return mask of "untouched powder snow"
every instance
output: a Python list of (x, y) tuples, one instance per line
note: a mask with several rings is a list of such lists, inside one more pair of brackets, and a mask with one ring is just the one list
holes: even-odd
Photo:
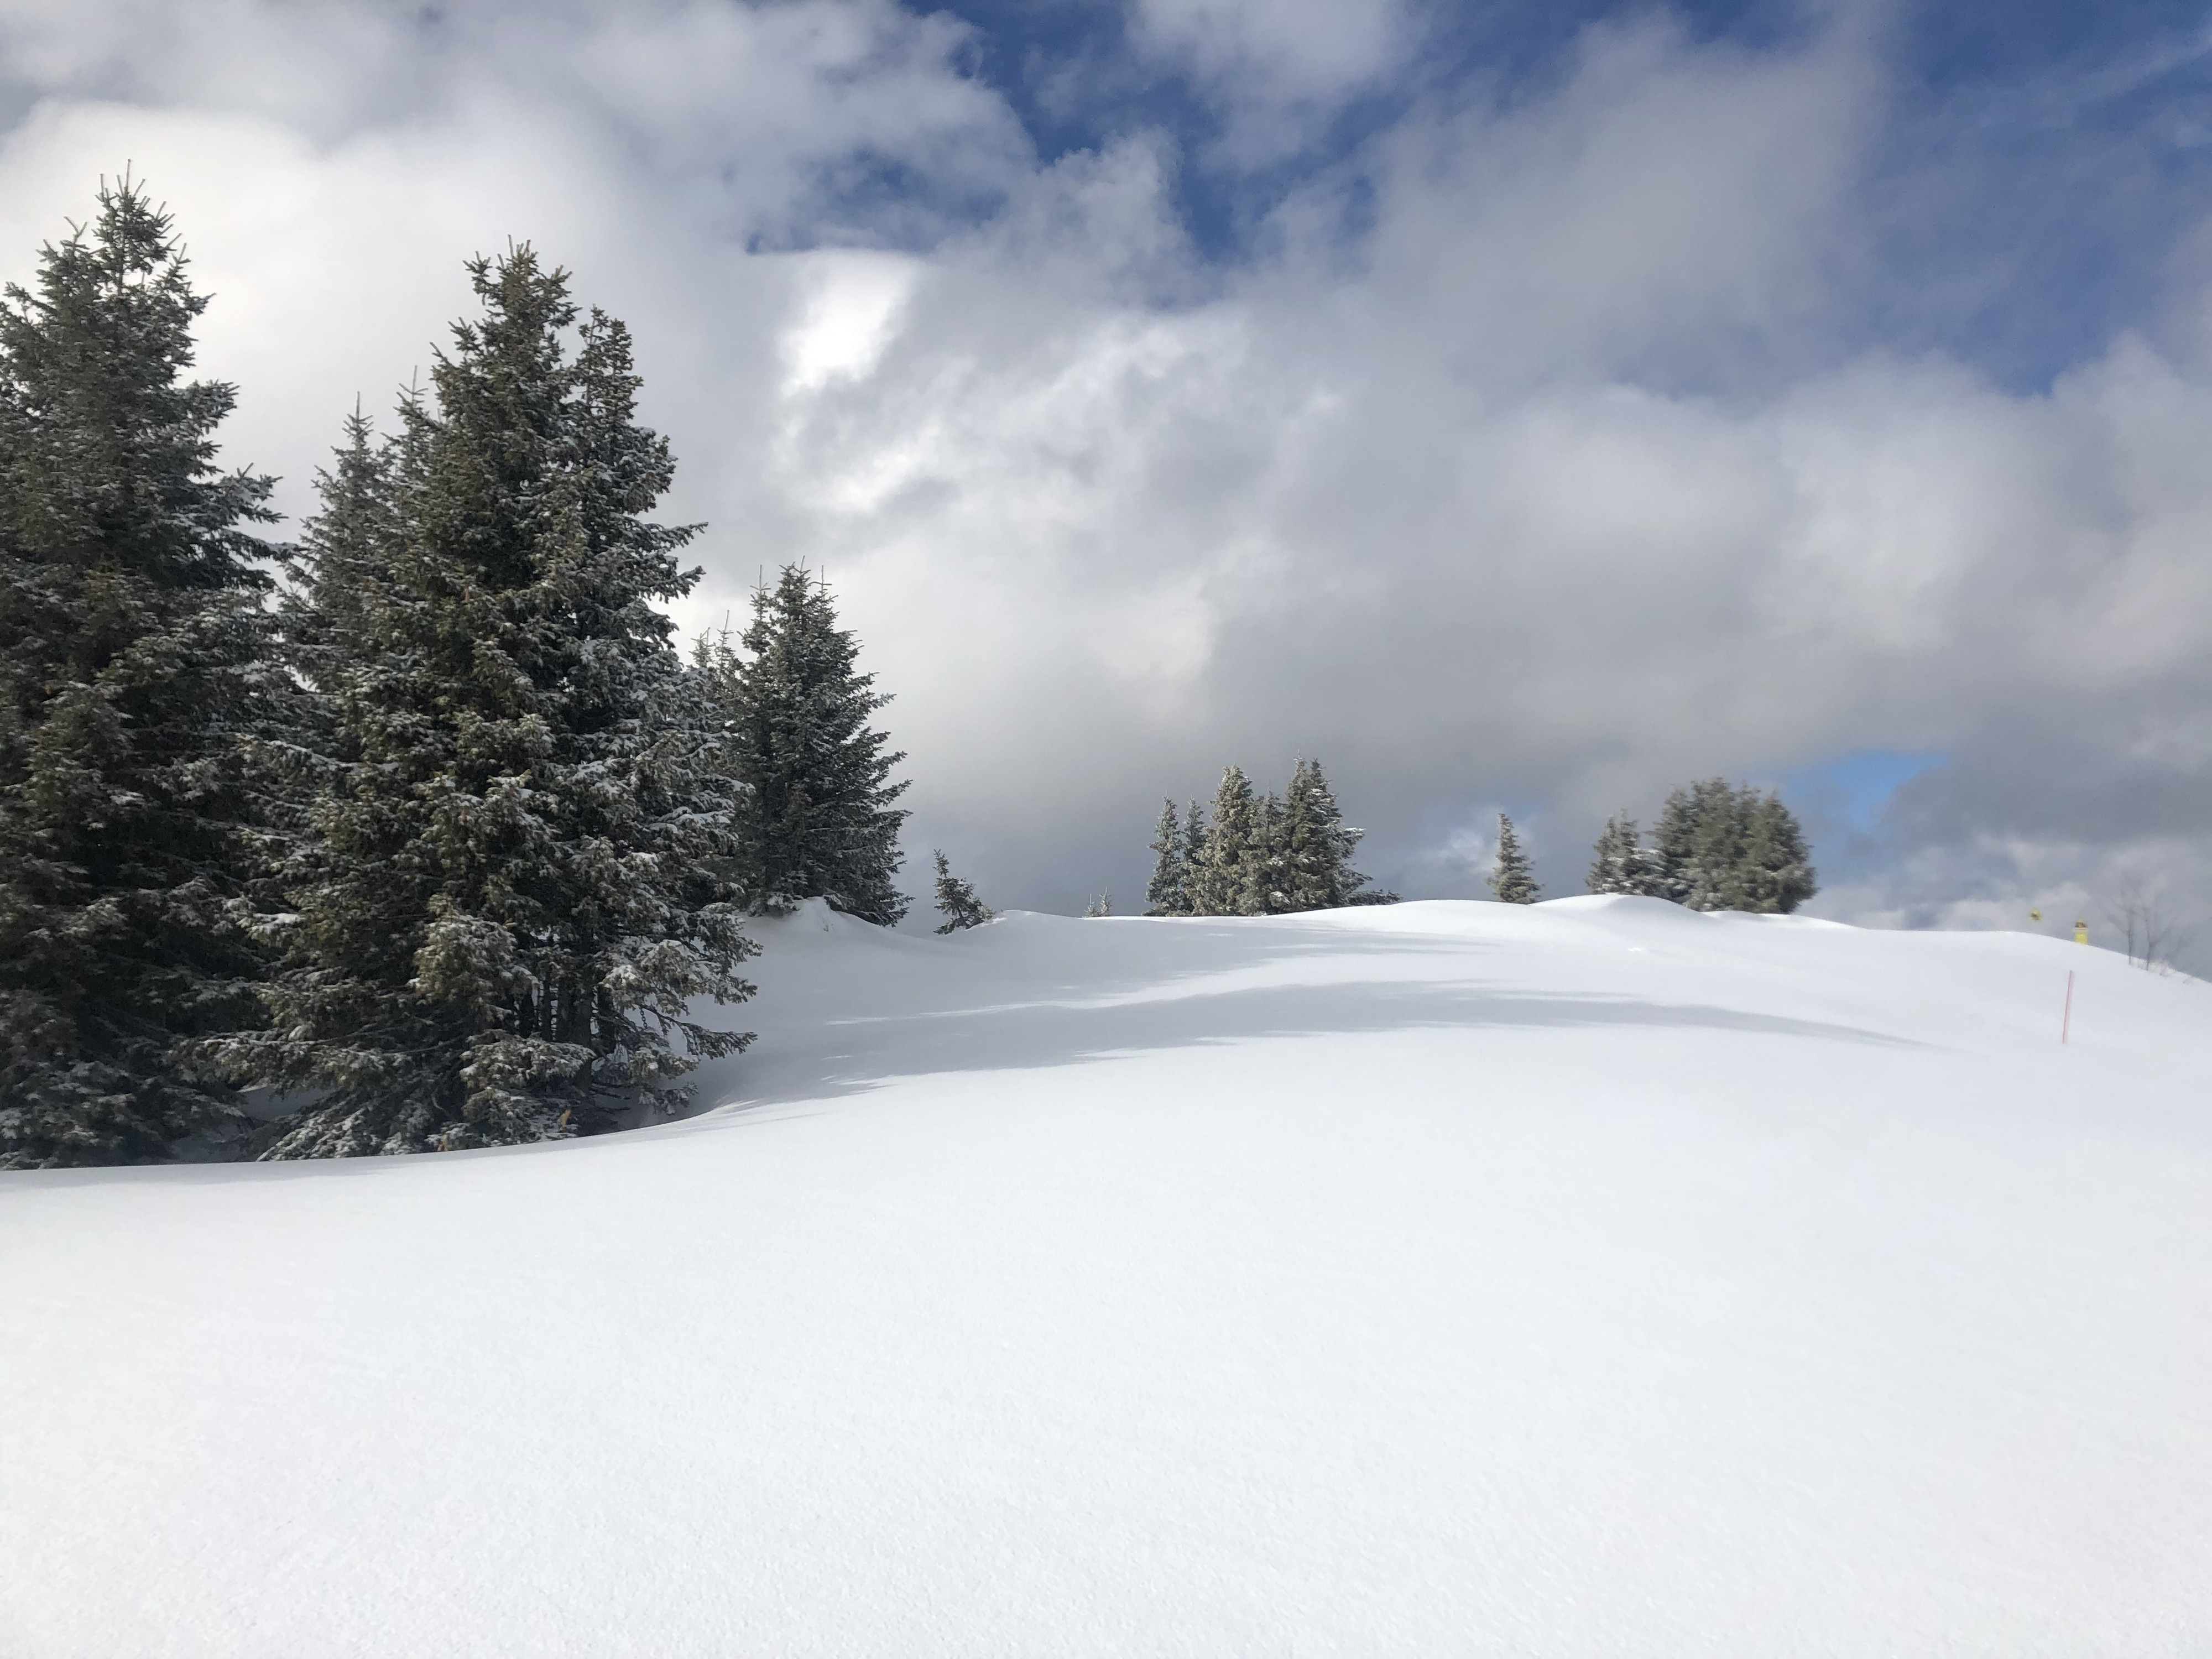
[[(764, 930), (755, 1050), (706, 1079), (719, 1109), (665, 1127), (556, 1146), (391, 1160), (0, 1176), (0, 1654), (45, 1656), (467, 1656), (2184, 1655), (2212, 1647), (2212, 990), (2132, 970), (2110, 954), (2027, 936), (1906, 934), (1584, 898), (1533, 907), (1431, 902), (1263, 921), (1076, 921), (1022, 914), (952, 939), (890, 934), (812, 908)], [(2057, 1042), (2067, 970), (2077, 973), (2071, 1043)]]

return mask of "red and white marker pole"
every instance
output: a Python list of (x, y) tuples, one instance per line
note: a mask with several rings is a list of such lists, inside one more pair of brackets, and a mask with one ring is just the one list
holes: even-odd
[(2069, 970), (2063, 1015), (2062, 1021), (2062, 1044), (2068, 1044), (2070, 1029), (2070, 1007), (2074, 990), (2075, 975), (2074, 970)]

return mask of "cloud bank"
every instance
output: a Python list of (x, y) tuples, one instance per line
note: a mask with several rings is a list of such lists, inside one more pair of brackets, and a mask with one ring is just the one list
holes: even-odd
[[(0, 261), (14, 274), (127, 161), (171, 204), (210, 290), (204, 367), (242, 386), (230, 455), (283, 473), (291, 511), (355, 396), (383, 407), (465, 302), (461, 257), (528, 238), (636, 330), (647, 412), (682, 459), (673, 515), (708, 520), (692, 627), (738, 607), (757, 572), (798, 557), (828, 568), (913, 760), (911, 850), (946, 846), (997, 902), (1070, 909), (1102, 890), (1135, 898), (1160, 794), (1200, 794), (1230, 758), (1267, 779), (1316, 754), (1370, 836), (1366, 868), (1409, 894), (1479, 894), (1495, 811), (1513, 811), (1552, 891), (1573, 890), (1604, 816), (1716, 771), (1783, 785), (1809, 817), (1829, 885), (1815, 911), (1900, 925), (2026, 925), (2026, 908), (2098, 907), (2131, 875), (2200, 912), (2212, 869), (2212, 474), (2201, 458), (2212, 408), (2212, 227), (2171, 122), (2081, 135), (2081, 166), (2139, 186), (2146, 144), (2168, 146), (2161, 240), (2132, 247), (2156, 283), (2079, 293), (2104, 323), (2035, 334), (2047, 373), (1994, 316), (2067, 309), (2066, 291), (2002, 270), (2005, 208), (1960, 217), (1960, 179), (2005, 180), (2006, 108), (1985, 87), (1936, 99), (1909, 76), (1897, 27), (1845, 8), (1754, 41), (1664, 12), (1593, 17), (1535, 67), (1437, 70), (1439, 14), (1411, 5), (1144, 0), (1121, 15), (1115, 58), (1032, 64), (1063, 100), (1097, 82), (1093, 141), (1052, 148), (1024, 124), (1018, 88), (986, 74), (990, 23), (836, 0), (756, 7), (302, 9), (230, 5), (14, 8), (0, 23)], [(2071, 84), (2130, 88), (2202, 62), (2148, 41), (2109, 65), (2021, 81), (2037, 132)], [(1872, 804), (1846, 800), (1838, 769), (1866, 754), (1937, 757)], [(1200, 118), (1182, 128), (1115, 88), (1170, 76)], [(1243, 205), (1231, 252), (1192, 222), (1199, 189)], [(1899, 131), (1942, 137), (1900, 158)]]

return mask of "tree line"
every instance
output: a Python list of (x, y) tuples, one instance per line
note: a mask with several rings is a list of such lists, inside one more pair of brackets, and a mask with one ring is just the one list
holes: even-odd
[[(1635, 819), (1624, 811), (1611, 817), (1595, 845), (1585, 885), (1589, 893), (1656, 896), (1693, 909), (1790, 914), (1819, 890), (1802, 826), (1777, 794), (1715, 777), (1670, 791), (1650, 845)], [(1494, 866), (1486, 882), (1499, 902), (1530, 904), (1542, 896), (1510, 817), (1501, 813)]]
[[(1226, 769), (1210, 816), (1196, 801), (1180, 817), (1171, 798), (1164, 803), (1151, 850), (1157, 855), (1146, 914), (1155, 915), (1258, 915), (1398, 901), (1397, 894), (1364, 889), (1368, 878), (1351, 869), (1349, 856), (1364, 831), (1346, 827), (1316, 762), (1299, 761), (1285, 796), (1256, 797), (1241, 768)], [(1611, 818), (1595, 844), (1585, 887), (1589, 893), (1655, 896), (1696, 909), (1787, 914), (1818, 891), (1802, 827), (1778, 795), (1714, 777), (1670, 791), (1649, 846), (1635, 819), (1623, 811)], [(1500, 812), (1494, 860), (1486, 884), (1502, 903), (1534, 904), (1543, 895), (1510, 816)]]
[[(264, 538), (272, 478), (216, 468), (214, 432), (237, 399), (230, 385), (185, 379), (202, 311), (169, 217), (127, 179), (0, 304), (0, 1168), (157, 1161), (197, 1131), (277, 1158), (396, 1152), (562, 1138), (606, 1126), (618, 1109), (674, 1104), (700, 1060), (738, 1052), (750, 1036), (696, 1012), (745, 1000), (746, 916), (816, 896), (875, 922), (900, 919), (897, 755), (869, 722), (882, 705), (820, 579), (793, 568), (757, 592), (744, 634), (712, 635), (684, 662), (663, 605), (698, 581), (678, 556), (699, 531), (649, 517), (674, 477), (667, 441), (637, 422), (630, 336), (526, 246), (467, 264), (481, 314), (459, 323), (385, 434), (355, 410), (296, 547)], [(243, 1089), (277, 1090), (305, 1103), (248, 1142)]]

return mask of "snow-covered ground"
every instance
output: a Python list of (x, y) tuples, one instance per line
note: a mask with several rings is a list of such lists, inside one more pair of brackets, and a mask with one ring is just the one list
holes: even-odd
[[(1022, 914), (951, 939), (887, 933), (813, 909), (768, 929), (754, 1051), (708, 1079), (726, 1108), (659, 1129), (546, 1148), (368, 1162), (0, 1176), (0, 1654), (44, 1656), (466, 1656), (2179, 1655), (2212, 1652), (2212, 989), (2133, 971), (2110, 954), (2024, 935), (1872, 933), (1808, 921), (1698, 915), (1649, 901), (1577, 899), (1533, 908), (1436, 902), (1258, 921), (1073, 921)], [(2057, 1042), (2068, 969), (2077, 973), (2070, 1044)]]

